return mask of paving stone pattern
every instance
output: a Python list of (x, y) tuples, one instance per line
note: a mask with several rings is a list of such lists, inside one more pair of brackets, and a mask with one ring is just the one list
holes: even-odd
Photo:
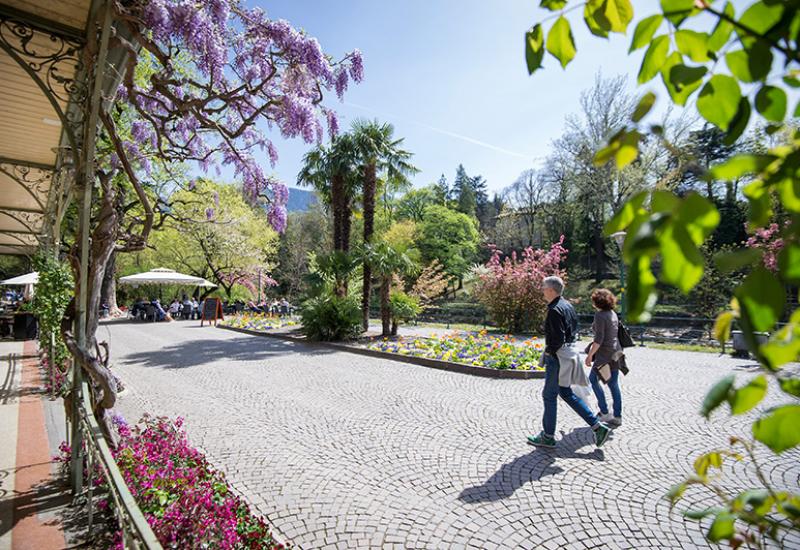
[[(215, 329), (191, 321), (166, 324), (116, 324), (100, 327), (99, 336), (111, 340), (112, 362), (129, 389), (120, 398), (120, 410), (131, 420), (145, 413), (185, 417), (189, 436), (284, 537), (300, 548), (547, 548), (708, 548), (699, 526), (671, 511), (663, 496), (670, 486), (689, 473), (694, 458), (703, 451), (726, 445), (729, 435), (746, 433), (751, 415), (736, 417), (720, 412), (707, 423), (696, 412), (709, 385), (733, 369), (742, 381), (753, 374), (751, 362), (708, 354), (642, 349), (629, 350), (632, 373), (623, 381), (624, 423), (601, 451), (594, 448), (591, 432), (565, 404), (559, 403), (559, 447), (554, 451), (533, 449), (524, 438), (540, 430), (542, 380), (502, 380), (481, 378)], [(800, 484), (800, 453), (793, 451), (776, 458), (761, 450), (765, 473), (776, 487), (797, 489)], [(756, 485), (755, 470), (745, 463), (726, 469), (725, 485), (733, 491)], [(686, 503), (696, 507), (714, 504), (701, 490), (689, 490)], [(784, 540), (786, 548), (800, 548), (800, 539)]]

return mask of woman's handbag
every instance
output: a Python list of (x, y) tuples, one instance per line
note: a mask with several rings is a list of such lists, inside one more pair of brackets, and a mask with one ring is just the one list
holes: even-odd
[(634, 347), (634, 343), (631, 336), (629, 331), (622, 321), (618, 321), (618, 339), (619, 343), (622, 348)]

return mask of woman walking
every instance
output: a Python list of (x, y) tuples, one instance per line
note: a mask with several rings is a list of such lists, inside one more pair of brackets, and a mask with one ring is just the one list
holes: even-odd
[[(611, 426), (620, 426), (622, 422), (622, 400), (619, 383), (620, 366), (618, 360), (621, 350), (618, 338), (619, 321), (615, 310), (616, 298), (612, 292), (606, 289), (597, 289), (592, 293), (591, 298), (594, 307), (597, 311), (595, 315), (592, 327), (593, 333), (593, 341), (590, 345), (585, 362), (586, 366), (593, 366), (589, 379), (600, 409), (600, 420)], [(598, 372), (603, 373), (613, 399), (613, 414), (609, 413), (606, 397), (599, 378)]]

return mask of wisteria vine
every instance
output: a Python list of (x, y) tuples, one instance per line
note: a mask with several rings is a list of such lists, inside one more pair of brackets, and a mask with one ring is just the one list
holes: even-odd
[[(281, 20), (271, 20), (261, 8), (247, 9), (238, 0), (118, 0), (114, 3), (115, 17), (129, 29), (130, 41), (117, 33), (111, 45), (126, 47), (131, 54), (116, 96), (135, 111), (137, 119), (131, 125), (130, 138), (118, 136), (111, 115), (101, 117), (115, 151), (113, 162), (123, 169), (146, 206), (146, 199), (134, 166), (149, 170), (149, 156), (158, 156), (164, 163), (195, 161), (206, 171), (212, 166), (230, 166), (241, 181), (244, 195), (252, 202), (268, 201), (268, 220), (279, 233), (285, 229), (288, 187), (264, 171), (263, 158), (275, 166), (279, 153), (266, 131), (277, 130), (283, 137), (298, 137), (309, 143), (324, 140), (323, 120), (330, 135), (335, 135), (339, 125), (334, 111), (322, 105), (324, 91), (334, 91), (341, 100), (351, 81), (360, 82), (364, 76), (361, 53), (355, 49), (337, 62), (323, 52), (318, 41)], [(141, 62), (140, 48), (146, 52), (152, 66), (147, 82), (136, 82), (136, 65)], [(152, 226), (152, 214), (145, 215), (143, 233), (146, 237)]]

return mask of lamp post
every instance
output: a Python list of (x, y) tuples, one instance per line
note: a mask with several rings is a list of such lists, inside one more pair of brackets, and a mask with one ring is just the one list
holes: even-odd
[(622, 256), (622, 252), (626, 235), (626, 231), (619, 231), (611, 235), (618, 247), (620, 252), (619, 263), (620, 284), (621, 292), (621, 313), (623, 320), (626, 319), (627, 302), (625, 284), (625, 268)]

